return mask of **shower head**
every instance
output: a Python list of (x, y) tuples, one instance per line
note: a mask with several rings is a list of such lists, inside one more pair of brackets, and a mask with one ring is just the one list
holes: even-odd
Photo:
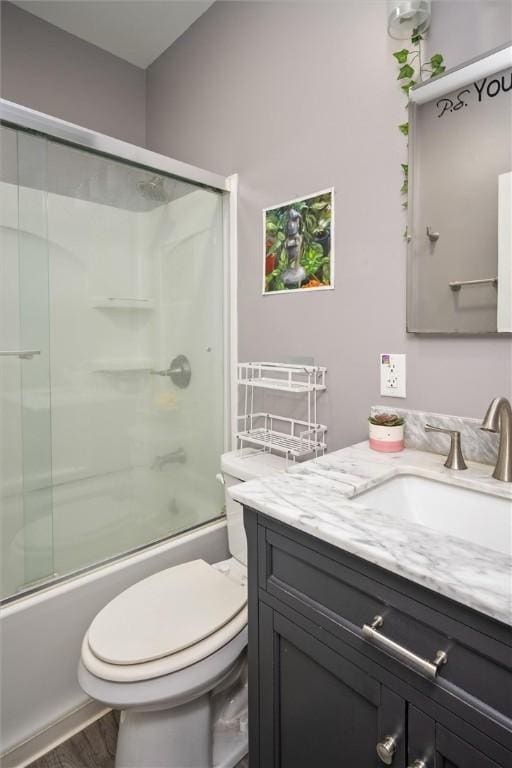
[(164, 177), (155, 175), (148, 180), (138, 181), (137, 186), (139, 191), (143, 197), (154, 202), (161, 203), (169, 203), (171, 199), (171, 196), (164, 186)]

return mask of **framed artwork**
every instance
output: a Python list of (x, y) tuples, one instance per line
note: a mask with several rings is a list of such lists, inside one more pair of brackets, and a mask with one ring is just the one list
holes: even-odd
[(264, 260), (263, 295), (309, 290), (325, 290), (334, 288), (334, 189), (333, 188), (268, 208), (263, 210), (264, 242)]

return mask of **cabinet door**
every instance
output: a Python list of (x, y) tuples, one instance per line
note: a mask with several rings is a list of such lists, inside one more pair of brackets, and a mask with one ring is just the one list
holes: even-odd
[(509, 768), (512, 764), (512, 755), (503, 762), (498, 763), (483, 753), (478, 747), (463, 740), (445, 727), (414, 707), (409, 705), (408, 720), (408, 761), (407, 765), (411, 768)]
[(376, 768), (383, 766), (376, 754), (376, 745), (387, 737), (393, 737), (396, 743), (392, 765), (401, 768), (405, 766), (404, 724), (405, 720), (405, 702), (364, 671), (264, 604), (260, 604), (259, 676), (260, 682), (260, 705), (259, 720), (260, 768), (341, 768)]

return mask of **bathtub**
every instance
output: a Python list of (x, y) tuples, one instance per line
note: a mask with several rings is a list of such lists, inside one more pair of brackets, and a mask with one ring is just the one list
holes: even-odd
[(87, 477), (78, 470), (69, 471), (50, 488), (44, 485), (30, 493), (30, 521), (24, 515), (19, 491), (2, 497), (2, 530), (1, 553), (2, 593), (7, 596), (15, 594), (24, 585), (64, 576), (181, 532), (218, 517), (223, 502), (221, 488), (216, 483), (213, 494), (210, 488), (201, 488), (194, 473), (181, 466), (172, 466), (163, 471), (153, 470), (147, 467), (134, 467)]
[[(77, 685), (76, 671), (82, 638), (93, 617), (111, 598), (130, 585), (159, 570), (200, 556), (211, 563), (228, 557), (225, 519), (220, 519), (73, 577), (17, 599), (0, 609), (2, 701), (0, 725), (0, 755), (3, 768), (21, 768), (83, 728), (106, 711), (98, 704), (89, 700)], [(141, 482), (144, 488), (145, 480), (142, 475)]]

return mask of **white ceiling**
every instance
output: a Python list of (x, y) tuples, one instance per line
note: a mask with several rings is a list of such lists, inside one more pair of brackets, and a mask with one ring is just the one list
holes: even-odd
[(212, 5), (214, 0), (11, 0), (14, 4), (60, 28), (81, 38), (141, 68), (146, 68), (200, 16)]

